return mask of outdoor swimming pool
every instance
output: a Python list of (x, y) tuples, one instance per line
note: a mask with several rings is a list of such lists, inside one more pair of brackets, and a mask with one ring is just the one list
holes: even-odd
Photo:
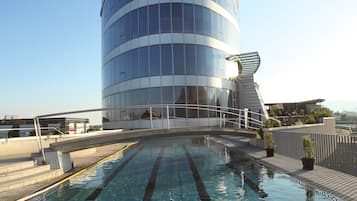
[(74, 200), (99, 200), (103, 201), (118, 200), (168, 200), (172, 201), (189, 200), (242, 200), (246, 201), (255, 200), (284, 201), (288, 200), (299, 201), (342, 200), (332, 195), (305, 184), (283, 173), (265, 167), (250, 159), (245, 155), (235, 151), (229, 150), (223, 146), (203, 138), (196, 137), (170, 138), (152, 141), (142, 142), (125, 152), (121, 156), (117, 156), (100, 165), (41, 195), (31, 200)]

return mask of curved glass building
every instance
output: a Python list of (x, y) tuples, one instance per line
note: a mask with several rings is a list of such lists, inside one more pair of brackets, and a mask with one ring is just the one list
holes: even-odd
[[(122, 108), (118, 110), (112, 110), (103, 113), (103, 124), (105, 129), (116, 128), (146, 128), (151, 126), (148, 120), (147, 109), (124, 109), (129, 106), (159, 104), (196, 104), (235, 107), (239, 107), (238, 83), (234, 80), (238, 74), (237, 64), (225, 60), (226, 57), (239, 52), (239, 33), (238, 0), (115, 0), (103, 0), (101, 13), (102, 21), (102, 94), (103, 108)], [(183, 109), (169, 110), (171, 116), (190, 118), (190, 122), (197, 120), (200, 124), (207, 119), (217, 117), (216, 113), (192, 111)], [(153, 109), (153, 117), (165, 117), (167, 111), (163, 109)], [(164, 127), (164, 121), (158, 120), (154, 127)], [(171, 124), (172, 127), (181, 125)]]

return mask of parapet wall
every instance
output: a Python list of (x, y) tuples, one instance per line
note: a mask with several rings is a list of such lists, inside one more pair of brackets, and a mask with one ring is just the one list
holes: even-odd
[(336, 129), (336, 121), (335, 117), (327, 117), (323, 118), (323, 123), (302, 125), (290, 126), (289, 126), (274, 128), (270, 128), (266, 130), (270, 131), (274, 133), (276, 132), (295, 133), (300, 133), (313, 134), (311, 133), (318, 134), (337, 134)]

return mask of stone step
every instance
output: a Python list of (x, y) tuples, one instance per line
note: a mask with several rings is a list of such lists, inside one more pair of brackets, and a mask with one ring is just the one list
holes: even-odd
[(5, 182), (0, 184), (0, 192), (4, 192), (15, 189), (22, 188), (22, 187), (38, 183), (50, 180), (60, 176), (63, 175), (63, 170), (59, 169), (57, 170), (52, 170), (44, 172), (42, 172), (32, 175), (20, 178), (17, 179), (9, 182)]
[(11, 172), (0, 174), (0, 185), (4, 182), (6, 182), (18, 179), (24, 177), (36, 174), (43, 172), (49, 171), (50, 169), (50, 165), (41, 165), (43, 166), (30, 167), (30, 168), (18, 170)]
[(0, 165), (0, 174), (5, 174), (11, 172), (13, 172), (19, 170), (30, 168), (35, 166), (35, 161), (31, 160), (27, 161), (19, 162), (5, 163), (4, 163)]

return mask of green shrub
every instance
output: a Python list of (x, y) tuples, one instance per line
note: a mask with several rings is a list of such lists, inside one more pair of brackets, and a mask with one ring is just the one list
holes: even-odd
[(313, 115), (309, 115), (307, 119), (305, 121), (306, 124), (315, 124), (316, 122), (316, 120), (314, 116)]
[(271, 119), (267, 119), (265, 125), (266, 128), (281, 127), (281, 121), (277, 119), (269, 118)]
[(266, 148), (273, 149), (274, 147), (274, 143), (273, 136), (272, 132), (266, 132), (264, 135), (264, 140)]
[(318, 108), (312, 111), (312, 115), (313, 115), (316, 121), (319, 121), (320, 118), (327, 117), (331, 117), (332, 115), (331, 109), (330, 111), (328, 108)]
[(308, 158), (313, 159), (314, 157), (314, 145), (312, 141), (310, 136), (307, 135), (302, 137), (303, 143), (304, 154), (304, 158)]

